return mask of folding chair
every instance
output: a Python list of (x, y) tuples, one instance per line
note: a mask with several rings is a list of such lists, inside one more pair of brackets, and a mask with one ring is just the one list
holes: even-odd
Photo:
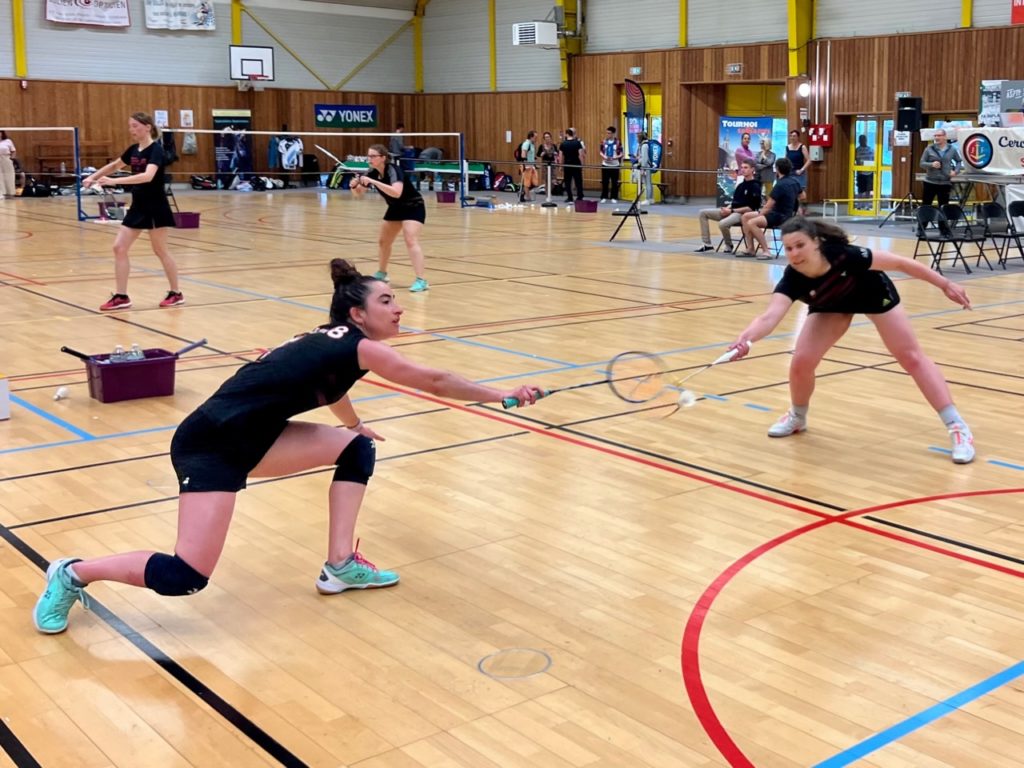
[(925, 243), (932, 260), (930, 267), (941, 273), (941, 260), (950, 257), (945, 252), (945, 246), (950, 243), (953, 247), (952, 264), (954, 268), (958, 259), (963, 261), (966, 273), (971, 271), (958, 247), (947, 218), (939, 209), (929, 205), (921, 205), (915, 212), (917, 243), (912, 257), (916, 260), (919, 254), (920, 244)]
[(1020, 257), (1024, 262), (1024, 247), (1022, 247), (1022, 238), (1024, 238), (1024, 227), (1019, 227), (1015, 224), (1017, 219), (1024, 220), (1024, 200), (1010, 202), (1008, 209), (1007, 227), (1007, 238), (1005, 242), (1004, 249), (1000, 255), (999, 262), (1005, 269), (1007, 261), (1009, 257), (1009, 252), (1011, 241), (1016, 247)]
[(972, 224), (968, 219), (962, 207), (958, 204), (947, 204), (942, 207), (942, 212), (946, 217), (949, 223), (951, 233), (954, 239), (954, 244), (963, 259), (963, 246), (969, 244), (974, 245), (978, 250), (976, 266), (980, 266), (980, 261), (984, 259), (989, 269), (993, 269), (984, 251), (984, 244), (987, 238), (984, 232), (983, 226), (976, 223)]

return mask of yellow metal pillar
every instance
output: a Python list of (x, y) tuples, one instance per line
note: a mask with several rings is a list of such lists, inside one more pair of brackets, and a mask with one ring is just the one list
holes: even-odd
[(960, 27), (965, 28), (970, 28), (973, 23), (973, 0), (962, 0), (961, 5), (961, 18)]
[(688, 28), (688, 4), (687, 0), (679, 0), (679, 30), (678, 47), (682, 48), (687, 46)]
[(813, 28), (814, 5), (813, 0), (787, 0), (789, 64), (788, 73), (791, 78), (807, 73), (807, 46), (812, 38)]
[(244, 8), (242, 0), (232, 0), (231, 9), (231, 36), (233, 45), (242, 45), (242, 13)]
[(14, 61), (14, 73), (16, 78), (24, 78), (28, 76), (27, 65), (26, 40), (25, 33), (23, 0), (12, 0), (12, 26)]
[(582, 54), (582, 30), (578, 28), (578, 21), (580, 14), (582, 0), (556, 0), (556, 7), (562, 8), (564, 22), (563, 31), (570, 34), (561, 34), (559, 38), (559, 44), (561, 71), (561, 89), (569, 90), (569, 56)]
[(430, 0), (417, 0), (413, 21), (414, 68), (415, 72), (415, 93), (424, 93), (424, 75), (423, 56), (422, 23), (426, 7)]

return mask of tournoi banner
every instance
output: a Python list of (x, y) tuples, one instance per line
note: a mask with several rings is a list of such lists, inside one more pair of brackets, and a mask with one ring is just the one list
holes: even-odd
[(212, 2), (192, 0), (144, 0), (146, 27), (150, 29), (161, 29), (195, 31), (212, 31), (216, 30), (214, 6)]
[(717, 198), (719, 206), (726, 205), (732, 198), (736, 186), (740, 160), (743, 155), (743, 149), (737, 155), (737, 149), (742, 147), (742, 136), (747, 132), (751, 137), (749, 149), (756, 158), (760, 151), (760, 142), (762, 138), (772, 139), (772, 151), (779, 157), (784, 156), (787, 140), (787, 121), (781, 118), (765, 117), (746, 117), (722, 116), (719, 125), (717, 164)]
[(958, 130), (958, 143), (968, 171), (1001, 175), (1024, 175), (1024, 128), (976, 128)]
[(74, 0), (46, 0), (46, 20), (58, 23), (115, 27), (130, 27), (130, 14), (128, 0)]

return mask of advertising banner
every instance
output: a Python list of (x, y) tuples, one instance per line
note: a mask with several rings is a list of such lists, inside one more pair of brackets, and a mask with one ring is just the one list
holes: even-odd
[(213, 128), (221, 131), (214, 135), (214, 149), (218, 189), (233, 189), (239, 182), (244, 180), (253, 171), (251, 139), (246, 132), (251, 129), (251, 114), (249, 110), (213, 110)]
[(315, 104), (315, 127), (321, 129), (368, 128), (374, 128), (378, 126), (378, 113), (376, 105), (339, 105)]
[[(724, 116), (720, 118), (718, 145), (717, 169), (718, 205), (725, 205), (730, 201), (735, 190), (737, 173), (741, 161), (745, 158), (756, 159), (761, 150), (761, 140), (766, 138), (772, 141), (772, 151), (777, 157), (784, 156), (787, 139), (787, 123), (785, 119), (769, 117), (740, 117)], [(749, 133), (749, 139), (745, 144), (743, 136)]]
[(53, 22), (70, 24), (115, 27), (130, 27), (130, 16), (128, 0), (91, 0), (87, 3), (80, 0), (46, 0), (46, 19)]
[(150, 29), (161, 29), (195, 31), (214, 31), (216, 28), (213, 2), (192, 0), (144, 0), (146, 27)]
[(966, 170), (975, 173), (986, 173), (998, 175), (1024, 175), (1024, 128), (978, 128), (971, 130), (961, 129), (958, 135), (960, 150), (965, 162)]

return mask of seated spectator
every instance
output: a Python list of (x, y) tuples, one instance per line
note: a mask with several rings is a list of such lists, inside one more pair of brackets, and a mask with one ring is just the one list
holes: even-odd
[(701, 229), (702, 245), (696, 252), (706, 252), (714, 250), (710, 240), (709, 220), (717, 221), (722, 234), (724, 245), (730, 251), (734, 250), (731, 235), (731, 227), (741, 225), (743, 213), (757, 211), (761, 205), (761, 182), (755, 178), (754, 162), (750, 159), (741, 161), (740, 170), (742, 181), (736, 186), (731, 203), (722, 207), (701, 210), (698, 215), (698, 221)]
[(757, 246), (763, 250), (758, 259), (767, 259), (772, 258), (765, 235), (765, 228), (776, 228), (796, 213), (799, 198), (802, 188), (798, 180), (791, 175), (793, 168), (789, 159), (782, 157), (777, 160), (776, 165), (777, 180), (767, 202), (760, 211), (752, 211), (742, 215), (742, 225), (746, 251), (737, 253), (738, 257), (753, 257)]

